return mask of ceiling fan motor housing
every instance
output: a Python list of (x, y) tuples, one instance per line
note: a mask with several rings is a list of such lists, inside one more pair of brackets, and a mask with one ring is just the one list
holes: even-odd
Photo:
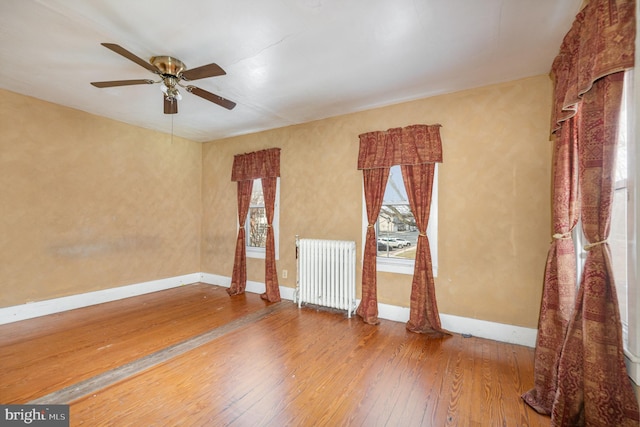
[(155, 56), (150, 58), (150, 63), (155, 66), (158, 70), (163, 76), (167, 75), (175, 77), (178, 77), (181, 73), (187, 69), (184, 63), (177, 59), (170, 56)]

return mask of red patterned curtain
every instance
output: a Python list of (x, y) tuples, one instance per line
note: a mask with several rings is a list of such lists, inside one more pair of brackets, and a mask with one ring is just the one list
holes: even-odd
[(271, 302), (277, 302), (281, 300), (279, 289), (278, 278), (275, 259), (275, 239), (273, 227), (274, 209), (277, 184), (277, 178), (273, 177), (262, 178), (262, 186), (264, 195), (267, 224), (266, 252), (265, 263), (265, 281), (266, 291), (260, 296), (264, 299)]
[(238, 181), (253, 180), (261, 178), (280, 177), (280, 148), (272, 148), (259, 151), (234, 156), (231, 181)]
[(614, 185), (614, 170), (618, 122), (622, 93), (623, 73), (615, 73), (597, 80), (590, 91), (585, 94), (580, 109), (581, 118), (579, 151), (580, 163), (581, 214), (584, 235), (589, 243), (586, 247), (588, 251), (574, 312), (569, 324), (558, 367), (558, 387), (552, 410), (552, 426), (578, 425), (609, 426), (638, 426), (639, 417), (638, 404), (625, 367), (619, 309), (611, 264), (611, 254), (607, 239), (609, 234)]
[(232, 276), (231, 285), (227, 292), (231, 295), (235, 295), (244, 293), (246, 286), (246, 234), (245, 225), (249, 207), (253, 184), (253, 180), (237, 181), (238, 220), (239, 227), (234, 259), (234, 264)]
[(244, 226), (249, 207), (253, 180), (258, 179), (262, 180), (267, 220), (267, 235), (265, 265), (265, 279), (266, 291), (261, 297), (272, 302), (280, 301), (279, 287), (275, 259), (275, 252), (274, 233), (272, 227), (277, 179), (280, 175), (280, 148), (273, 148), (235, 156), (232, 171), (232, 181), (238, 181), (238, 213), (239, 227), (231, 286), (228, 290), (229, 295), (236, 295), (244, 292), (246, 287), (246, 239)]
[(365, 244), (362, 280), (362, 301), (356, 312), (368, 323), (374, 324), (378, 322), (376, 265), (377, 247), (374, 227), (381, 207), (390, 166), (402, 164), (404, 180), (410, 203), (419, 231), (410, 305), (410, 320), (406, 327), (413, 332), (442, 334), (436, 301), (431, 259), (426, 232), (428, 222), (435, 163), (442, 162), (442, 149), (439, 129), (441, 125), (414, 125), (403, 128), (396, 128), (383, 132), (377, 131), (360, 135), (360, 148), (357, 168), (363, 170), (365, 198), (367, 209), (368, 224)]
[[(356, 312), (366, 323), (373, 324), (378, 324), (377, 290), (377, 270), (376, 266), (377, 258), (377, 244), (376, 239), (375, 226), (383, 201), (385, 189), (389, 174), (390, 167), (370, 169), (363, 170), (364, 188), (368, 223), (364, 250), (362, 280), (362, 298)], [(370, 135), (376, 138), (380, 137), (384, 139), (386, 136), (381, 132), (376, 135)]]
[[(550, 413), (552, 426), (638, 426), (638, 405), (624, 363), (620, 317), (611, 267), (610, 250), (606, 240), (609, 234), (615, 153), (622, 86), (622, 71), (634, 66), (635, 2), (627, 0), (591, 0), (577, 16), (552, 67), (552, 76), (555, 82), (555, 102), (552, 117), (552, 129), (556, 134), (556, 160), (554, 166), (554, 242), (550, 251), (545, 278), (535, 361), (535, 387), (522, 397), (539, 412)], [(573, 269), (568, 257), (572, 251), (565, 242), (580, 210), (584, 234), (590, 243), (585, 249), (589, 250), (575, 304), (570, 303)], [(579, 196), (574, 198), (576, 181), (573, 140), (577, 141)], [(567, 323), (565, 316), (566, 312), (572, 312)]]
[(442, 336), (446, 333), (442, 330), (436, 300), (432, 261), (428, 238), (426, 233), (429, 218), (435, 169), (435, 163), (423, 163), (414, 165), (402, 165), (402, 171), (403, 179), (409, 200), (411, 210), (414, 215), (419, 233), (417, 241), (417, 246), (411, 292), (410, 313), (410, 318), (407, 324), (407, 329), (413, 332)]
[(538, 326), (538, 333), (534, 364), (534, 388), (523, 395), (523, 399), (539, 413), (550, 415), (555, 397), (557, 382), (557, 366), (575, 300), (576, 278), (576, 256), (572, 236), (572, 232), (577, 224), (579, 216), (578, 177), (578, 163), (576, 118), (572, 117), (563, 124), (555, 143), (553, 174), (553, 239), (548, 254), (545, 271), (542, 301)]

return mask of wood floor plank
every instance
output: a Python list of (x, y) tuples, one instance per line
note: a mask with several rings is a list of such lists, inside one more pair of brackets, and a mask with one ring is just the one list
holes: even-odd
[(281, 308), (281, 304), (272, 304), (264, 309), (254, 312), (209, 331), (145, 356), (141, 358), (90, 378), (28, 402), (32, 404), (66, 404), (85, 395), (89, 394), (138, 374), (159, 364), (165, 362), (214, 340), (236, 329), (247, 326), (265, 316), (275, 314)]
[[(523, 404), (520, 395), (533, 381), (533, 349), (476, 338), (464, 338), (458, 335), (447, 338), (433, 339), (406, 331), (404, 324), (382, 320), (378, 326), (368, 325), (356, 318), (348, 319), (343, 315), (311, 308), (300, 308), (284, 300), (273, 315), (256, 317), (245, 326), (232, 329), (214, 339), (201, 342), (195, 347), (75, 400), (70, 405), (71, 426), (341, 426), (515, 426), (548, 427), (550, 418), (539, 415)], [(165, 308), (156, 320), (142, 312), (144, 322), (152, 324), (160, 334), (171, 333), (173, 328), (191, 330), (185, 335), (198, 336), (197, 330), (211, 331), (266, 307), (257, 295), (247, 295), (243, 301), (221, 295), (226, 307), (205, 304), (190, 292), (204, 292), (211, 300), (220, 289), (191, 291), (185, 288), (166, 294), (169, 301), (152, 303)], [(117, 331), (108, 342), (115, 346), (121, 339), (135, 347), (139, 332), (141, 348), (132, 352), (144, 358), (154, 346), (170, 347), (177, 337), (157, 338), (161, 343), (150, 344), (151, 330), (141, 327), (132, 329), (129, 336), (117, 318), (103, 314), (97, 324), (79, 317), (65, 326), (79, 325), (80, 351), (105, 344), (99, 335), (92, 344), (85, 329), (93, 327), (102, 333), (111, 330)], [(23, 338), (7, 337), (15, 351), (29, 351), (21, 342), (44, 343), (49, 335), (57, 337), (64, 333), (49, 325), (47, 334), (33, 326), (34, 337), (28, 337), (29, 326), (21, 325)], [(4, 398), (19, 400), (28, 393), (18, 387), (3, 388)], [(48, 359), (65, 359), (72, 350), (53, 346)], [(70, 369), (68, 383), (80, 382), (84, 375), (96, 369), (80, 367), (77, 378)], [(38, 358), (26, 357), (27, 363), (51, 365), (43, 350)], [(168, 314), (172, 307), (193, 305), (194, 315), (181, 314), (181, 309)], [(126, 302), (123, 316), (129, 324), (135, 321), (128, 311), (137, 305)], [(125, 357), (114, 353), (114, 360), (102, 364), (123, 366)], [(182, 326), (182, 315), (201, 326)], [(16, 369), (30, 369), (14, 363)], [(117, 313), (116, 304), (109, 309)]]
[(266, 304), (256, 295), (229, 297), (224, 288), (207, 285), (191, 285), (118, 301), (0, 326), (0, 403), (24, 403), (118, 367), (263, 308)]

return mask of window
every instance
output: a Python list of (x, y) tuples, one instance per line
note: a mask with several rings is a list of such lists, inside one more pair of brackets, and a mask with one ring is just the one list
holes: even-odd
[(247, 246), (254, 248), (266, 248), (266, 239), (267, 223), (261, 179), (256, 179), (253, 183), (250, 205), (248, 213), (247, 226), (246, 230), (249, 230)]
[[(257, 179), (253, 181), (253, 185), (250, 204), (245, 227), (247, 231), (247, 256), (254, 258), (265, 258), (266, 254), (267, 223), (265, 205), (261, 179)], [(274, 227), (276, 259), (279, 259), (279, 185), (280, 181), (278, 177), (276, 192), (273, 227)]]
[(639, 134), (638, 122), (634, 125), (631, 112), (638, 108), (638, 100), (633, 97), (633, 73), (628, 71), (625, 76), (616, 164), (615, 182), (610, 234), (609, 239), (612, 255), (612, 266), (620, 311), (624, 347), (628, 372), (635, 383), (640, 384), (640, 310), (640, 294), (638, 290), (638, 261), (636, 257), (638, 241), (638, 211), (636, 210), (638, 193), (637, 180), (637, 160), (639, 151), (636, 144), (630, 144), (634, 136)]
[[(382, 271), (413, 275), (418, 234), (414, 216), (411, 211), (403, 180), (401, 167), (397, 165), (391, 167), (382, 205), (378, 219), (375, 225), (377, 240), (377, 270)], [(434, 274), (437, 277), (437, 224), (438, 220), (437, 209), (437, 190), (438, 174), (436, 165), (432, 195), (432, 200), (427, 234), (429, 238)], [(366, 204), (364, 204), (363, 213), (363, 242), (365, 238), (367, 222), (366, 213)]]
[(628, 175), (627, 146), (627, 117), (625, 103), (623, 99), (623, 106), (620, 117), (620, 127), (617, 152), (613, 203), (609, 241), (612, 255), (612, 266), (619, 306), (623, 333), (623, 342), (628, 345), (628, 306), (627, 302), (628, 296), (627, 241), (627, 207), (628, 191), (627, 179)]
[(640, 122), (637, 118), (640, 107), (640, 68), (636, 67), (633, 71), (627, 71), (625, 77), (625, 95), (623, 115), (627, 120), (627, 143), (626, 148), (627, 172), (625, 185), (627, 197), (626, 201), (627, 235), (626, 247), (627, 271), (625, 313), (627, 321), (624, 342), (626, 360), (629, 373), (636, 384), (640, 386), (640, 287), (639, 283), (640, 261), (638, 257), (638, 246), (640, 242), (640, 212), (638, 208), (640, 197), (640, 191), (638, 184), (640, 149), (637, 140), (640, 135)]

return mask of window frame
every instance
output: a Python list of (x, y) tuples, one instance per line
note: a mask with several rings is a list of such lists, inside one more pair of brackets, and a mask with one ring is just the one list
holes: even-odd
[[(280, 184), (280, 177), (277, 177), (276, 186), (276, 191), (274, 209), (274, 217), (272, 227), (274, 231), (275, 251), (275, 259), (279, 261), (279, 228)], [(247, 235), (245, 249), (247, 258), (262, 259), (266, 259), (266, 248), (260, 247), (249, 246), (250, 236)], [(250, 216), (248, 213), (244, 226), (247, 233), (251, 232), (249, 221), (250, 221)], [(250, 205), (249, 209), (252, 207), (265, 207), (262, 205)], [(254, 180), (254, 187), (255, 185), (255, 181), (262, 179), (258, 178)]]
[[(640, 238), (640, 232), (638, 228), (640, 212), (637, 206), (640, 194), (638, 192), (638, 160), (640, 153), (636, 139), (640, 132), (640, 121), (634, 120), (635, 112), (639, 111), (638, 104), (640, 100), (634, 81), (637, 76), (638, 71), (632, 72), (625, 72), (623, 101), (624, 105), (622, 111), (626, 116), (627, 167), (626, 186), (627, 203), (626, 207), (627, 257), (626, 269), (627, 277), (626, 302), (626, 325), (623, 324), (623, 346), (627, 362), (627, 366), (629, 373), (635, 382), (640, 386), (640, 340), (638, 336), (640, 332), (640, 292), (638, 278), (640, 262), (637, 258), (638, 242)], [(620, 184), (616, 181), (616, 187)]]
[[(429, 240), (432, 262), (434, 278), (437, 277), (438, 271), (438, 194), (438, 163), (435, 163), (434, 177), (429, 221), (427, 229), (427, 235)], [(415, 260), (404, 259), (400, 258), (378, 257), (377, 255), (376, 260), (377, 271), (390, 273), (412, 275), (414, 274)], [(364, 184), (362, 190), (362, 226), (362, 248), (366, 239), (366, 234), (368, 225), (368, 221), (366, 209), (366, 202), (364, 194)], [(377, 247), (378, 231), (376, 225), (376, 245)], [(364, 257), (364, 250), (361, 255)], [(363, 262), (364, 258), (360, 261)]]
[[(626, 101), (627, 127), (627, 276), (627, 334), (623, 342), (624, 351), (627, 358), (627, 366), (629, 374), (636, 384), (640, 386), (640, 288), (639, 284), (640, 260), (638, 256), (638, 242), (640, 242), (640, 209), (637, 205), (640, 201), (640, 196), (638, 159), (640, 159), (640, 144), (637, 143), (637, 139), (640, 135), (640, 121), (636, 117), (640, 110), (640, 86), (636, 82), (640, 82), (640, 68), (635, 68), (632, 72), (628, 70), (625, 74), (624, 89), (627, 96)], [(640, 12), (640, 3), (636, 7)], [(636, 45), (636, 55), (639, 49)]]

